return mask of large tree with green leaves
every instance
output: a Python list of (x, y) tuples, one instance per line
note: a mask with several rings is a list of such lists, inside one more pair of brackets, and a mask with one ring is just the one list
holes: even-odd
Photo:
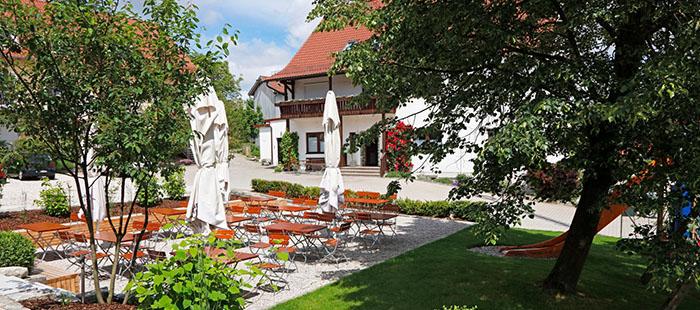
[[(568, 167), (582, 171), (582, 190), (564, 247), (553, 269), (544, 282), (544, 288), (558, 292), (573, 292), (581, 274), (602, 210), (610, 204), (615, 187), (647, 167), (658, 175), (646, 179), (659, 189), (668, 188), (671, 181), (682, 180), (697, 193), (698, 187), (698, 149), (700, 145), (698, 90), (699, 73), (698, 60), (700, 2), (664, 0), (604, 1), (544, 0), (518, 1), (441, 1), (405, 0), (379, 1), (317, 0), (309, 18), (323, 17), (321, 30), (331, 30), (349, 26), (369, 28), (376, 35), (338, 54), (331, 73), (344, 72), (364, 89), (364, 97), (373, 96), (384, 110), (398, 106), (416, 98), (425, 98), (429, 113), (426, 126), (415, 130), (415, 134), (440, 133), (442, 137), (413, 147), (414, 154), (429, 154), (432, 162), (438, 162), (458, 147), (477, 153), (474, 175), (451, 193), (453, 198), (489, 193), (496, 194), (499, 199), (481, 211), (477, 230), (494, 242), (501, 228), (519, 223), (523, 216), (533, 215), (533, 209), (523, 190), (526, 180), (524, 171), (545, 167), (548, 155), (562, 157)], [(476, 123), (487, 138), (484, 142), (463, 137), (470, 123)], [(650, 214), (650, 197), (636, 200), (634, 206)], [(388, 119), (367, 132), (374, 134), (389, 127), (397, 119)], [(672, 158), (673, 165), (648, 166), (650, 160)], [(631, 201), (624, 185), (617, 200)]]
[[(0, 76), (3, 98), (2, 113), (14, 129), (42, 142), (60, 160), (72, 163), (75, 168), (68, 171), (75, 183), (80, 197), (80, 207), (86, 216), (92, 252), (96, 252), (92, 208), (92, 193), (96, 184), (89, 174), (102, 175), (105, 181), (103, 190), (108, 193), (116, 181), (120, 181), (117, 203), (106, 201), (111, 213), (121, 215), (117, 221), (109, 220), (109, 225), (119, 241), (131, 227), (129, 223), (136, 201), (126, 201), (125, 186), (128, 178), (145, 185), (158, 174), (168, 170), (173, 154), (185, 146), (190, 136), (187, 126), (187, 110), (210, 82), (211, 64), (227, 53), (225, 44), (210, 42), (198, 44), (196, 6), (180, 4), (177, 0), (145, 0), (141, 11), (135, 13), (131, 5), (109, 0), (29, 1), (3, 0), (0, 5)], [(111, 302), (117, 264), (112, 269), (112, 279), (107, 299), (97, 293), (98, 302)], [(98, 274), (95, 255), (91, 255), (94, 274)], [(195, 45), (210, 51), (206, 52), (193, 53)], [(95, 287), (99, 287), (99, 277), (94, 276)], [(119, 261), (117, 249), (114, 261)], [(136, 193), (144, 189), (137, 187)]]
[(220, 100), (224, 102), (230, 129), (229, 134), (229, 144), (234, 151), (238, 150), (245, 145), (254, 145), (251, 143), (257, 137), (258, 129), (254, 126), (263, 123), (262, 113), (259, 108), (255, 106), (252, 99), (242, 99), (240, 94), (242, 77), (238, 77), (232, 74), (226, 61), (219, 61), (211, 64), (210, 74), (213, 86)]

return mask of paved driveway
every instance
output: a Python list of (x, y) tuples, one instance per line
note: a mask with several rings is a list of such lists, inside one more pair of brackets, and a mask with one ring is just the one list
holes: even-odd
[[(255, 178), (293, 182), (308, 186), (319, 186), (322, 174), (309, 174), (277, 173), (273, 171), (273, 167), (263, 167), (257, 162), (248, 160), (238, 155), (230, 163), (230, 177), (233, 189), (247, 191), (251, 191), (251, 180)], [(536, 203), (535, 208), (535, 219), (523, 219), (522, 227), (532, 229), (559, 231), (567, 230), (574, 215), (575, 210), (574, 205), (554, 203)], [(402, 188), (398, 195), (401, 198), (408, 198), (418, 200), (447, 200), (451, 186), (435, 183), (422, 181), (406, 182), (401, 180)], [(374, 177), (345, 176), (344, 181), (347, 189), (385, 192), (387, 186), (393, 179)], [(628, 216), (622, 219), (618, 218), (603, 230), (602, 234), (612, 236), (628, 236), (633, 230), (633, 222)], [(192, 179), (197, 168), (189, 165), (186, 175), (188, 180)], [(644, 219), (634, 219), (638, 224), (648, 222)]]
[[(257, 162), (251, 161), (237, 155), (230, 163), (230, 177), (233, 189), (241, 191), (251, 191), (251, 180), (255, 178), (293, 182), (308, 186), (318, 186), (321, 179), (321, 174), (306, 174), (278, 173), (274, 172), (272, 167), (263, 167)], [(549, 203), (537, 203), (535, 207), (536, 215), (534, 219), (524, 219), (522, 226), (526, 228), (559, 231), (567, 230), (576, 209), (572, 205)], [(41, 187), (41, 181), (20, 181), (12, 179), (3, 187), (3, 196), (0, 200), (0, 212), (27, 209), (35, 209), (33, 201), (38, 198)], [(402, 188), (398, 195), (401, 198), (408, 198), (418, 200), (446, 200), (452, 186), (422, 181), (406, 182), (401, 180)], [(374, 177), (345, 176), (344, 181), (347, 188), (355, 190), (363, 190), (385, 192), (387, 186), (393, 179)], [(645, 219), (634, 219), (626, 217), (617, 219), (602, 231), (603, 235), (618, 236), (628, 236), (633, 229), (633, 219), (638, 224), (650, 222)], [(77, 195), (73, 181), (66, 175), (57, 175), (57, 180), (71, 186), (70, 194), (73, 205), (77, 205)], [(196, 170), (196, 166), (188, 166), (186, 170), (186, 182), (190, 187)], [(128, 186), (128, 192), (133, 192), (132, 186)]]

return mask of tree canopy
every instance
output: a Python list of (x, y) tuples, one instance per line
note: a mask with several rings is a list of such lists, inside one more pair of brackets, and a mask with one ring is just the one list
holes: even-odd
[[(107, 208), (117, 208), (121, 218), (115, 222), (108, 217), (110, 226), (119, 238), (128, 232), (131, 213), (139, 198), (126, 202), (124, 183), (129, 179), (137, 181), (136, 196), (155, 175), (170, 167), (173, 154), (182, 150), (190, 137), (187, 112), (196, 99), (211, 83), (211, 65), (228, 53), (226, 43), (198, 43), (196, 7), (182, 4), (175, 0), (145, 0), (141, 11), (135, 12), (131, 5), (108, 0), (30, 2), (17, 0), (0, 1), (0, 90), (3, 95), (2, 113), (12, 128), (41, 142), (60, 160), (75, 165), (68, 172), (74, 181), (79, 195), (80, 206), (86, 217), (92, 252), (96, 251), (92, 210), (92, 195), (97, 183), (95, 177), (105, 178), (102, 190), (110, 194), (111, 183), (120, 179), (119, 204), (113, 204), (107, 194)], [(117, 264), (113, 265), (108, 303), (113, 295)], [(92, 255), (93, 273), (97, 274), (96, 255)], [(99, 286), (99, 277), (94, 277), (95, 287)], [(104, 302), (102, 294), (97, 294), (98, 301)]]
[[(490, 241), (495, 241), (502, 228), (518, 224), (522, 218), (533, 214), (532, 204), (525, 194), (525, 171), (545, 167), (548, 157), (563, 158), (567, 166), (582, 171), (582, 189), (574, 219), (562, 253), (544, 285), (552, 290), (574, 291), (602, 210), (611, 203), (613, 191), (618, 202), (630, 202), (641, 215), (655, 213), (661, 201), (642, 194), (654, 189), (658, 199), (672, 196), (670, 183), (682, 182), (693, 192), (698, 192), (699, 176), (700, 119), (698, 46), (700, 42), (700, 4), (696, 1), (576, 1), (572, 0), (494, 1), (427, 1), (409, 0), (377, 1), (317, 0), (309, 18), (323, 17), (320, 28), (328, 31), (348, 26), (368, 28), (374, 33), (373, 37), (339, 53), (330, 73), (345, 72), (355, 83), (363, 86), (363, 97), (376, 97), (379, 105), (386, 109), (410, 103), (411, 99), (424, 98), (428, 108), (427, 125), (414, 131), (440, 132), (443, 137), (413, 147), (413, 155), (423, 154), (436, 164), (455, 149), (464, 149), (478, 154), (472, 177), (453, 190), (450, 197), (457, 198), (485, 193), (495, 193), (499, 199), (478, 213), (480, 220), (476, 228)], [(651, 176), (633, 190), (622, 185), (646, 168)], [(471, 124), (478, 124), (478, 130), (487, 138), (483, 141), (465, 138)], [(398, 121), (394, 118), (378, 124), (365, 134), (375, 134)]]
[(213, 86), (220, 100), (224, 102), (229, 124), (229, 145), (235, 152), (246, 146), (256, 147), (252, 142), (257, 137), (258, 129), (254, 126), (263, 123), (262, 113), (259, 108), (255, 106), (252, 99), (243, 99), (240, 94), (242, 77), (237, 77), (232, 74), (226, 61), (219, 61), (212, 64), (210, 76)]

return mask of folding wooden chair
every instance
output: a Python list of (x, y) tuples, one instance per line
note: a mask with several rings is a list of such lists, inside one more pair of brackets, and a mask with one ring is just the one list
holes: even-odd
[(339, 249), (348, 242), (349, 237), (353, 222), (342, 222), (340, 225), (329, 228), (329, 231), (332, 233), (331, 237), (323, 241), (323, 248), (325, 252), (325, 256), (321, 260), (325, 260), (332, 259), (337, 263), (342, 260), (344, 261), (348, 259), (346, 255)]
[[(82, 233), (74, 233), (73, 238), (75, 246), (74, 251), (73, 251), (67, 255), (70, 257), (69, 262), (72, 259), (76, 262), (75, 265), (81, 267), (86, 271), (88, 277), (95, 276), (92, 273), (92, 268), (84, 268), (91, 266), (92, 258), (93, 257), (89, 241), (86, 235)], [(105, 260), (109, 260), (109, 254), (101, 252), (96, 252), (94, 256), (96, 260), (98, 273), (101, 271), (100, 266), (104, 264)]]
[(382, 234), (382, 231), (378, 229), (374, 220), (372, 219), (371, 214), (365, 213), (355, 213), (355, 221), (358, 225), (358, 236), (362, 238), (364, 244), (367, 245), (368, 238), (371, 242), (370, 248), (379, 242), (380, 235)]
[(268, 239), (267, 246), (265, 249), (265, 255), (261, 257), (261, 262), (253, 265), (265, 273), (266, 277), (273, 282), (286, 285), (288, 283), (286, 275), (297, 269), (294, 257), (297, 251), (296, 247), (290, 246), (290, 238), (289, 234), (283, 231), (270, 230), (268, 233)]

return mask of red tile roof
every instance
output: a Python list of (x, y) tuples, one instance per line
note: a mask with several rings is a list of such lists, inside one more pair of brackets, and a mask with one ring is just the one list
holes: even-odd
[(249, 96), (253, 96), (258, 87), (263, 84), (267, 87), (271, 89), (280, 94), (284, 94), (284, 85), (283, 85), (278, 81), (270, 80), (270, 76), (260, 76), (255, 82), (253, 86), (251, 88), (248, 93)]
[[(22, 0), (19, 2), (25, 5), (35, 7), (42, 13), (44, 13), (46, 5), (48, 4), (46, 0)], [(185, 61), (185, 69), (189, 71), (193, 71), (197, 70), (196, 65), (192, 62), (190, 57), (186, 55), (180, 55)], [(27, 56), (27, 51), (22, 51), (17, 53), (11, 51), (10, 55), (13, 59), (24, 60)], [(143, 48), (146, 57), (152, 57), (148, 52), (148, 47)], [(130, 19), (129, 18), (128, 23), (130, 24), (134, 23), (139, 22), (138, 20)], [(4, 14), (8, 14), (7, 12)]]
[(367, 29), (363, 27), (360, 28), (348, 27), (338, 31), (323, 32), (315, 31), (310, 35), (290, 61), (282, 70), (266, 79), (269, 80), (277, 80), (312, 76), (326, 74), (334, 62), (333, 54), (343, 50), (351, 41), (364, 41), (371, 37), (372, 33)]

